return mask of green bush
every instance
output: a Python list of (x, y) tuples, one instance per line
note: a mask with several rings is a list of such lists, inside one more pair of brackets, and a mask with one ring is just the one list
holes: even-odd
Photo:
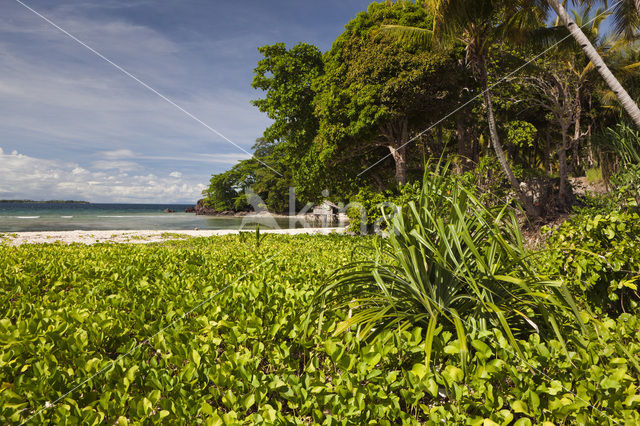
[(611, 184), (613, 188), (613, 195), (619, 204), (625, 206), (636, 207), (640, 206), (640, 163), (636, 164), (629, 164), (611, 178)]
[(575, 294), (583, 295), (591, 308), (599, 312), (614, 314), (636, 310), (640, 299), (637, 290), (640, 274), (640, 217), (637, 212), (614, 210), (606, 214), (601, 214), (602, 209), (590, 210), (583, 210), (561, 225), (549, 238), (547, 250), (543, 252), (540, 264), (544, 266), (544, 270), (553, 277), (564, 280)]
[[(348, 230), (355, 233), (361, 233), (363, 228), (369, 233), (385, 229), (386, 224), (383, 218), (384, 214), (393, 215), (401, 207), (418, 200), (421, 192), (422, 182), (418, 181), (395, 188), (378, 192), (369, 187), (362, 188), (357, 194), (350, 199), (351, 207), (346, 210), (349, 218), (349, 225)], [(502, 205), (509, 197), (509, 187), (503, 172), (493, 157), (485, 156), (473, 169), (461, 174), (460, 183), (467, 187), (477, 188), (476, 194), (480, 201), (489, 206)], [(363, 227), (363, 211), (365, 218)], [(433, 165), (427, 164), (427, 169)], [(452, 173), (451, 169), (446, 173)]]
[(360, 233), (364, 230), (369, 233), (384, 229), (386, 225), (383, 219), (383, 214), (392, 215), (401, 206), (405, 205), (409, 202), (417, 199), (419, 195), (421, 186), (421, 182), (415, 182), (404, 185), (392, 190), (387, 190), (381, 193), (375, 191), (369, 187), (363, 188), (351, 199), (350, 206), (347, 210), (347, 214), (349, 218), (349, 225), (348, 230), (356, 233)]
[(480, 159), (479, 163), (475, 165), (474, 169), (464, 173), (462, 177), (462, 183), (469, 188), (475, 188), (479, 199), (487, 206), (491, 206), (502, 205), (508, 199), (510, 190), (506, 177), (499, 164), (494, 157), (486, 156)]

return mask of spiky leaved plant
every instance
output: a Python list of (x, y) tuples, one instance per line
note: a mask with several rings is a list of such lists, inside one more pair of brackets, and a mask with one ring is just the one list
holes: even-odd
[(361, 339), (369, 338), (386, 329), (420, 326), (425, 330), (425, 356), (427, 366), (432, 358), (434, 338), (438, 333), (449, 331), (457, 336), (463, 362), (467, 352), (467, 332), (470, 326), (486, 329), (501, 328), (514, 350), (520, 352), (516, 339), (534, 333), (554, 336), (564, 344), (560, 323), (568, 314), (578, 325), (583, 326), (576, 305), (562, 283), (546, 281), (540, 278), (527, 260), (521, 232), (512, 209), (506, 205), (496, 209), (485, 207), (468, 188), (452, 177), (448, 163), (426, 174), (419, 200), (401, 207), (393, 217), (385, 216), (388, 227), (386, 236), (380, 237), (373, 257), (369, 260), (348, 265), (317, 292), (316, 309), (351, 310), (352, 315), (340, 324), (336, 332), (356, 328)]

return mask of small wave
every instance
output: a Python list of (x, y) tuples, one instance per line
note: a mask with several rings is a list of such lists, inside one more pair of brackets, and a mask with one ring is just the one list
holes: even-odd
[(68, 219), (69, 218), (73, 218), (73, 216), (59, 216), (62, 218)]
[(16, 218), (21, 219), (37, 219), (41, 217), (39, 216), (16, 216)]

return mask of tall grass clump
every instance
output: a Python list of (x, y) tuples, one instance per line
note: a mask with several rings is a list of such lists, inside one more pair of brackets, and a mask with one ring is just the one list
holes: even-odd
[(512, 208), (506, 205), (490, 208), (483, 205), (471, 189), (466, 188), (453, 176), (448, 163), (425, 175), (422, 191), (417, 200), (399, 208), (393, 217), (386, 215), (388, 234), (379, 238), (370, 260), (349, 264), (317, 292), (314, 310), (326, 309), (351, 312), (335, 332), (354, 329), (362, 339), (373, 338), (383, 330), (420, 326), (424, 330), (426, 365), (442, 347), (438, 342), (438, 336), (448, 332), (457, 337), (459, 350), (464, 362), (467, 351), (467, 334), (472, 327), (476, 331), (501, 329), (513, 349), (519, 353), (518, 338), (525, 338), (532, 333), (555, 337), (564, 345), (563, 324), (582, 324), (576, 305), (562, 283), (547, 281), (539, 277), (529, 261), (523, 245), (523, 238)]
[(607, 133), (613, 149), (615, 153), (619, 156), (623, 165), (636, 164), (640, 163), (640, 133), (624, 123), (619, 123), (616, 127), (607, 129)]
[(586, 179), (588, 183), (594, 184), (603, 181), (602, 169), (600, 167), (596, 168), (586, 169)]

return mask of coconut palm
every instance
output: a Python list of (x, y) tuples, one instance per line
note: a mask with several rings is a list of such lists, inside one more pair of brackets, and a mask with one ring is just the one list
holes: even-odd
[[(598, 52), (579, 26), (575, 22), (569, 14), (561, 2), (557, 0), (545, 0), (553, 9), (556, 13), (560, 22), (565, 26), (582, 49), (585, 54), (593, 64), (595, 68), (600, 74), (606, 83), (616, 96), (620, 103), (638, 128), (640, 128), (640, 109), (635, 101), (633, 100), (608, 67)], [(640, 0), (633, 0), (637, 6), (636, 13), (640, 13)]]
[(613, 14), (614, 26), (615, 31), (620, 35), (624, 36), (628, 40), (637, 40), (640, 36), (640, 0), (622, 0), (614, 5), (612, 9)]
[[(558, 41), (564, 39), (567, 35), (565, 27), (561, 26), (537, 30), (533, 39), (542, 48), (553, 48), (553, 54), (550, 58), (538, 60), (538, 71), (528, 78), (538, 95), (531, 102), (550, 112), (558, 123), (561, 130), (562, 142), (558, 149), (559, 175), (560, 179), (559, 200), (563, 203), (567, 202), (568, 184), (567, 150), (570, 144), (576, 151), (580, 140), (584, 135), (581, 131), (581, 120), (584, 98), (583, 90), (593, 78), (594, 64), (587, 59), (571, 43), (558, 44)], [(604, 37), (601, 26), (611, 13), (599, 8), (592, 15), (590, 7), (573, 13), (573, 19), (582, 29), (593, 44), (600, 55), (611, 63), (617, 72), (634, 72), (640, 64), (632, 64), (613, 57), (626, 47), (627, 40)], [(573, 137), (569, 133), (569, 128), (573, 125)]]
[[(606, 58), (610, 65), (620, 77), (623, 82), (627, 82), (629, 88), (637, 92), (640, 73), (640, 41), (630, 42), (625, 42), (626, 39), (620, 39), (609, 43)], [(608, 88), (603, 86), (599, 89), (599, 94), (601, 101), (605, 107), (612, 109), (622, 116), (625, 113), (621, 109), (616, 97), (615, 93)]]

